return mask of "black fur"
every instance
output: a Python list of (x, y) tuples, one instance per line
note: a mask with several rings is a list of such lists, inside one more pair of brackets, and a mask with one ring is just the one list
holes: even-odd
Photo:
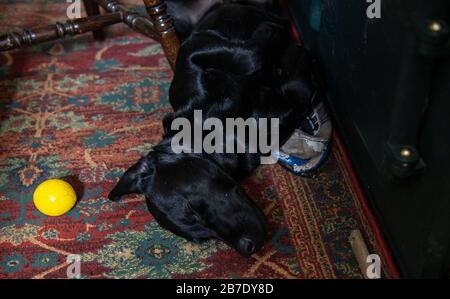
[[(173, 154), (170, 140), (176, 133), (170, 129), (172, 120), (177, 117), (184, 117), (193, 121), (193, 110), (202, 110), (204, 119), (214, 117), (225, 121), (225, 118), (280, 118), (280, 141), (284, 142), (303, 119), (309, 108), (313, 88), (310, 76), (310, 59), (303, 49), (293, 44), (290, 38), (288, 22), (284, 19), (270, 12), (262, 4), (230, 3), (218, 3), (219, 1), (204, 1), (200, 9), (196, 6), (200, 1), (166, 1), (179, 26), (178, 30), (186, 37), (181, 46), (170, 91), (170, 102), (174, 111), (163, 120), (165, 132), (163, 139), (149, 154), (127, 170), (109, 196), (113, 201), (128, 193), (141, 193), (145, 195), (149, 209), (160, 225), (181, 236), (193, 241), (199, 241), (218, 237), (244, 255), (249, 255), (262, 248), (267, 231), (266, 219), (262, 211), (249, 197), (239, 184), (238, 180), (249, 175), (260, 163), (260, 154), (227, 154), (223, 153), (207, 154)], [(206, 7), (204, 2), (210, 2), (212, 6)]]

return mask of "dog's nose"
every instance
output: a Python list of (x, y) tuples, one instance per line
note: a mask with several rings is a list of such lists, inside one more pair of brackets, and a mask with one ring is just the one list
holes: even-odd
[(256, 248), (253, 242), (249, 239), (245, 237), (243, 238), (241, 238), (239, 242), (239, 246), (240, 250), (243, 254), (250, 255), (254, 252)]

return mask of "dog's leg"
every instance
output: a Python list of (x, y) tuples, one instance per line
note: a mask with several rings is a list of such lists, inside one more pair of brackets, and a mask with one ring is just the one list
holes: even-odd
[(311, 101), (316, 89), (312, 79), (313, 63), (313, 59), (306, 50), (302, 47), (292, 43), (286, 50), (283, 55), (279, 71), (280, 91), (284, 102), (297, 112), (304, 113), (308, 112), (312, 107)]
[(207, 11), (213, 6), (217, 4), (223, 2), (220, 0), (166, 0), (168, 14), (174, 19), (176, 31), (182, 39), (186, 37), (190, 34), (194, 27)]

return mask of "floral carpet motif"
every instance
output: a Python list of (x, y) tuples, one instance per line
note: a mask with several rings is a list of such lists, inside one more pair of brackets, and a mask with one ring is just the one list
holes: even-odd
[[(380, 249), (356, 196), (339, 152), (334, 148), (329, 160), (318, 173), (308, 178), (294, 176), (278, 165), (268, 165), (258, 168), (254, 175), (243, 182), (244, 187), (263, 209), (270, 222), (270, 234), (264, 249), (250, 258), (244, 258), (222, 243), (215, 241), (193, 244), (162, 229), (148, 212), (142, 196), (129, 196), (119, 203), (108, 202), (107, 195), (125, 169), (158, 142), (162, 135), (161, 120), (169, 110), (168, 93), (172, 73), (159, 45), (119, 24), (108, 28), (108, 40), (96, 43), (89, 34), (70, 40), (40, 45), (0, 54), (0, 278), (65, 278), (69, 263), (67, 257), (75, 253), (81, 257), (81, 278), (362, 278), (347, 237), (352, 229), (362, 230), (371, 253), (379, 253)], [(0, 5), (0, 33), (16, 27), (24, 27), (63, 20), (67, 6), (59, 1), (22, 1), (3, 1)], [(33, 206), (32, 193), (39, 183), (48, 178), (63, 178), (74, 186), (78, 194), (78, 204), (66, 215), (59, 217), (46, 217)]]

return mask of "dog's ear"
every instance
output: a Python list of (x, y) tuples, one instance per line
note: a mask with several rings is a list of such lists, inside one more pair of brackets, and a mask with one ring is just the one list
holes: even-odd
[(151, 177), (153, 175), (154, 169), (148, 157), (143, 157), (135, 164), (128, 169), (123, 175), (112, 191), (109, 193), (108, 198), (111, 200), (116, 201), (120, 199), (124, 195), (134, 193), (142, 193), (143, 186)]
[(174, 113), (167, 113), (169, 114), (165, 115), (162, 121), (164, 132), (164, 134), (169, 134), (167, 133), (171, 131), (171, 126), (172, 122), (174, 119), (175, 118)]
[(179, 36), (183, 38), (187, 37), (192, 31), (195, 26), (206, 13), (209, 9), (215, 5), (223, 2), (223, 0), (166, 0), (165, 2), (167, 5), (167, 11), (170, 16), (174, 19), (175, 27)]

